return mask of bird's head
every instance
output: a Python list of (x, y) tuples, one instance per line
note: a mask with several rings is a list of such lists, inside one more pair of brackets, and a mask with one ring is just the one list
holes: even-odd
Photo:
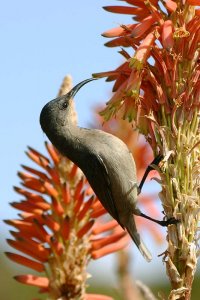
[(46, 133), (50, 130), (55, 129), (61, 126), (65, 126), (68, 120), (70, 123), (70, 119), (72, 110), (72, 100), (81, 87), (87, 83), (93, 80), (95, 80), (95, 78), (91, 78), (85, 80), (81, 82), (75, 86), (65, 95), (59, 97), (47, 103), (43, 108), (40, 115), (40, 123), (42, 130)]

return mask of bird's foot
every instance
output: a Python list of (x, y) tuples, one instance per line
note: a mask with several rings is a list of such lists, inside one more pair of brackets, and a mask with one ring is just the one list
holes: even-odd
[(142, 213), (138, 214), (142, 217), (143, 217), (156, 223), (164, 227), (165, 227), (172, 224), (176, 224), (180, 222), (180, 221), (176, 219), (173, 217), (170, 218), (166, 220), (158, 220), (150, 217)]
[(176, 224), (180, 222), (179, 220), (178, 220), (173, 217), (169, 218), (170, 219), (159, 221), (158, 219), (156, 223), (157, 223), (162, 226), (165, 227), (172, 224)]
[(154, 159), (147, 168), (144, 174), (139, 186), (138, 187), (138, 195), (140, 194), (144, 183), (150, 171), (154, 169), (153, 165), (156, 165), (157, 166), (163, 158), (163, 155), (159, 154), (159, 155), (154, 158)]

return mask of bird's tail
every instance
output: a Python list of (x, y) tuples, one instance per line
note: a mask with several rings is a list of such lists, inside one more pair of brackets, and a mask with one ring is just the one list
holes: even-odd
[(134, 242), (145, 259), (149, 262), (150, 262), (152, 258), (151, 254), (140, 237), (139, 232), (138, 234), (134, 218), (132, 216), (129, 220), (128, 225), (126, 223), (126, 228), (129, 234)]

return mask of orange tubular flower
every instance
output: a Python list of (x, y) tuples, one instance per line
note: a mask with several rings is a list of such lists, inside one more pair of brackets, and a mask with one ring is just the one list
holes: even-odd
[(173, 24), (171, 20), (166, 20), (168, 21), (165, 21), (163, 25), (162, 36), (162, 41), (163, 47), (167, 49), (168, 50), (169, 50), (173, 47), (174, 43), (173, 34)]

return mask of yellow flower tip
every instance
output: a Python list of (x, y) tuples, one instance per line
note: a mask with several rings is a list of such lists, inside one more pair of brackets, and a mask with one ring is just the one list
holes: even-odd
[(139, 97), (139, 91), (136, 89), (131, 89), (127, 91), (126, 94), (127, 97), (134, 98), (138, 103)]
[(117, 111), (117, 109), (115, 107), (111, 106), (109, 107), (108, 107), (103, 110), (99, 113), (101, 117), (102, 116), (106, 122), (110, 120), (110, 119), (116, 115)]
[(103, 78), (105, 76), (101, 76), (99, 73), (92, 73), (92, 77), (97, 78)]
[(185, 29), (184, 27), (180, 27), (176, 29), (175, 30), (173, 36), (173, 37), (177, 39), (178, 38), (185, 38), (189, 36), (190, 36), (190, 32)]
[(142, 70), (143, 66), (143, 62), (139, 60), (135, 57), (134, 57), (130, 59), (129, 66), (130, 68), (134, 68), (139, 71), (140, 70)]

